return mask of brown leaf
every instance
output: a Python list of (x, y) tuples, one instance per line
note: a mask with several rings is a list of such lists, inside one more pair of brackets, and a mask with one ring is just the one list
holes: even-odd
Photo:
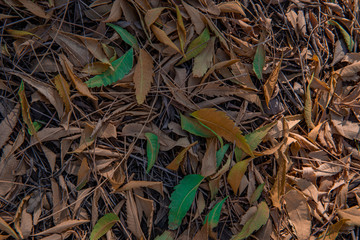
[(151, 25), (157, 20), (162, 12), (165, 8), (164, 7), (160, 7), (158, 8), (154, 8), (147, 11), (144, 17), (144, 20), (147, 27), (150, 30)]
[(184, 24), (180, 10), (178, 6), (176, 4), (175, 7), (177, 15), (177, 30), (179, 38), (180, 43), (180, 47), (183, 54), (185, 54), (185, 48), (186, 36), (186, 32)]
[(9, 234), (16, 239), (20, 239), (19, 238), (16, 232), (0, 217), (0, 230), (1, 230)]
[(126, 203), (127, 217), (127, 224), (130, 231), (135, 235), (137, 239), (141, 239), (145, 237), (143, 232), (142, 231), (140, 223), (139, 215), (136, 204), (134, 200), (133, 195), (131, 191), (128, 191), (126, 195), (127, 197)]
[(218, 135), (225, 138), (228, 142), (234, 143), (245, 152), (251, 156), (254, 156), (246, 140), (242, 134), (239, 128), (235, 126), (235, 123), (224, 113), (226, 112), (218, 111), (213, 108), (204, 108), (190, 114), (197, 119), (206, 126)]
[(50, 15), (46, 14), (43, 8), (38, 5), (35, 3), (29, 0), (19, 0), (19, 2), (21, 2), (26, 9), (35, 15), (42, 18), (46, 19), (50, 18)]
[(270, 76), (267, 80), (264, 85), (264, 94), (266, 103), (269, 108), (269, 103), (274, 91), (278, 79), (279, 73), (281, 69), (282, 57), (280, 61), (280, 62), (277, 63), (275, 68), (272, 72)]
[(12, 188), (16, 176), (12, 173), (18, 168), (19, 162), (13, 154), (11, 154), (13, 146), (9, 144), (3, 148), (3, 152), (0, 163), (0, 196), (4, 197)]
[(102, 22), (106, 23), (111, 22), (115, 22), (121, 19), (122, 15), (121, 0), (115, 0), (112, 5), (110, 13), (108, 17), (104, 20)]
[(61, 98), (63, 101), (65, 105), (65, 109), (66, 113), (69, 113), (71, 108), (70, 91), (70, 87), (67, 82), (60, 73), (54, 78), (55, 85), (59, 93)]
[(170, 47), (180, 53), (182, 53), (181, 52), (178, 47), (174, 44), (164, 31), (154, 25), (152, 25), (151, 28), (152, 31), (158, 40), (162, 43)]
[(0, 132), (0, 149), (3, 147), (8, 140), (13, 131), (13, 130), (17, 123), (19, 117), (20, 109), (20, 104), (17, 104), (9, 114), (1, 121), (0, 126), (1, 131)]
[(193, 143), (184, 148), (175, 158), (166, 168), (170, 170), (177, 171), (181, 163), (184, 159), (186, 153), (188, 152), (190, 148), (197, 144), (198, 143), (197, 141)]
[(216, 38), (212, 37), (207, 44), (206, 48), (197, 56), (194, 58), (193, 75), (195, 77), (202, 77), (210, 67), (213, 62), (215, 51), (214, 47), (215, 39)]
[(284, 198), (286, 202), (286, 209), (287, 211), (292, 224), (294, 225), (296, 231), (296, 235), (299, 240), (305, 240), (309, 239), (311, 231), (311, 219), (309, 207), (306, 198), (297, 190), (290, 190), (284, 197)]
[(240, 14), (245, 17), (246, 17), (246, 15), (244, 11), (239, 3), (240, 2), (235, 1), (231, 1), (229, 2), (223, 2), (217, 5), (222, 13), (236, 13)]
[(337, 213), (341, 219), (347, 220), (345, 224), (351, 226), (360, 226), (360, 208), (357, 206), (352, 207), (347, 209), (341, 209), (337, 210)]
[(190, 5), (183, 1), (182, 2), (182, 3), (185, 9), (189, 15), (191, 19), (191, 21), (194, 25), (196, 33), (200, 35), (203, 31), (205, 27), (205, 24), (202, 17), (200, 12), (196, 9)]
[(97, 97), (93, 96), (90, 92), (89, 89), (85, 83), (81, 81), (81, 79), (76, 76), (73, 72), (71, 67), (70, 66), (71, 63), (66, 58), (63, 54), (62, 56), (64, 57), (59, 56), (62, 61), (62, 63), (65, 68), (66, 69), (64, 69), (72, 81), (75, 87), (79, 92), (81, 94), (84, 96), (86, 96), (94, 100), (97, 100)]
[(233, 64), (234, 64), (240, 60), (238, 59), (233, 59), (229, 60), (217, 63), (210, 68), (203, 77), (201, 81), (202, 84), (210, 75), (211, 74), (216, 70), (230, 66)]
[(134, 70), (133, 80), (135, 85), (136, 92), (135, 93), (138, 104), (142, 104), (145, 100), (147, 95), (150, 90), (151, 86), (151, 84), (153, 81), (153, 61), (152, 57), (148, 54), (146, 50), (142, 49), (141, 48), (139, 55), (138, 62)]
[(235, 164), (231, 169), (227, 178), (227, 180), (235, 194), (237, 194), (238, 191), (243, 177), (247, 169), (250, 159), (246, 159)]
[(217, 168), (216, 165), (216, 151), (217, 139), (215, 138), (208, 138), (207, 140), (206, 151), (201, 161), (202, 165), (200, 173), (202, 176), (206, 177), (215, 173)]
[(69, 229), (71, 229), (75, 227), (89, 222), (89, 220), (67, 220), (53, 227), (39, 233), (37, 233), (33, 236), (46, 235), (57, 233), (60, 233), (65, 231)]
[(154, 201), (152, 200), (141, 197), (139, 195), (135, 194), (135, 198), (138, 208), (142, 210), (144, 212), (147, 219), (148, 231), (148, 236), (151, 236), (152, 229), (153, 223), (153, 218), (155, 209), (154, 208)]
[(147, 187), (152, 189), (158, 192), (163, 196), (163, 183), (161, 182), (140, 181), (139, 181), (130, 181), (120, 188), (115, 191), (117, 192), (128, 191), (134, 189), (140, 188), (143, 187)]
[(358, 81), (360, 78), (359, 74), (358, 74), (360, 71), (360, 62), (356, 62), (352, 64), (344, 67), (336, 71), (335, 74), (339, 75), (343, 81)]

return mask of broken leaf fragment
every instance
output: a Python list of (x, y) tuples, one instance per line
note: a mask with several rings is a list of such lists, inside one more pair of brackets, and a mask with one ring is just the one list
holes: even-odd
[(147, 154), (148, 162), (147, 169), (148, 174), (155, 163), (156, 160), (159, 152), (160, 145), (158, 140), (158, 136), (152, 133), (145, 133), (145, 136), (147, 140), (147, 150), (146, 148)]

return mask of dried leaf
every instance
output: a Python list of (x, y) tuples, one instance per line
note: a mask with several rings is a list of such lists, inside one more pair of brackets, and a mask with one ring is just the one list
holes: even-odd
[(184, 177), (176, 187), (175, 185), (174, 191), (171, 196), (171, 203), (169, 207), (170, 209), (168, 217), (169, 222), (168, 226), (170, 230), (174, 230), (178, 228), (181, 224), (182, 220), (191, 206), (195, 197), (197, 189), (204, 178), (203, 176), (195, 174), (191, 174), (193, 175), (188, 175)]
[(276, 85), (281, 68), (282, 58), (281, 58), (280, 62), (278, 62), (275, 68), (268, 79), (267, 80), (264, 85), (264, 94), (266, 103), (269, 108), (269, 103)]
[(87, 85), (78, 77), (73, 73), (72, 68), (68, 65), (70, 64), (68, 60), (64, 58), (60, 58), (63, 59), (63, 64), (65, 67), (66, 71), (68, 75), (72, 81), (75, 87), (79, 92), (82, 95), (88, 97), (93, 100), (97, 100), (97, 97), (93, 96), (89, 90)]
[(186, 38), (186, 32), (184, 24), (180, 10), (176, 4), (175, 6), (177, 17), (177, 29), (180, 43), (180, 47), (183, 54), (184, 53)]
[(145, 133), (145, 137), (147, 138), (147, 157), (148, 159), (147, 172), (148, 174), (155, 163), (155, 162), (157, 158), (160, 146), (157, 135), (156, 135), (152, 133)]
[(161, 235), (157, 236), (154, 240), (173, 240), (174, 238), (174, 233), (170, 231), (166, 230), (167, 231), (164, 231)]
[(142, 187), (147, 187), (155, 190), (161, 194), (163, 197), (163, 183), (161, 182), (140, 181), (139, 181), (131, 181), (129, 182), (120, 188), (116, 190), (116, 192), (129, 191), (127, 190), (136, 189)]
[(164, 7), (160, 7), (158, 8), (154, 8), (147, 11), (144, 18), (145, 23), (148, 29), (150, 29), (151, 25), (157, 20), (162, 12), (165, 8)]
[(46, 14), (43, 8), (38, 5), (35, 3), (29, 0), (19, 0), (26, 9), (35, 15), (42, 18), (46, 19), (50, 18), (50, 15)]
[(106, 23), (111, 22), (115, 22), (121, 19), (122, 14), (121, 1), (123, 0), (115, 0), (112, 5), (110, 13), (107, 19), (106, 19), (102, 21)]
[(201, 161), (202, 165), (201, 167), (200, 174), (205, 177), (207, 177), (215, 173), (217, 169), (216, 164), (216, 147), (217, 143), (216, 138), (208, 138), (207, 140), (206, 151)]
[(360, 226), (360, 208), (357, 206), (352, 207), (347, 209), (341, 209), (337, 210), (337, 214), (338, 214), (341, 220), (343, 220), (341, 219), (347, 220), (345, 224), (349, 226)]
[(90, 174), (90, 169), (87, 160), (88, 159), (84, 157), (81, 162), (81, 164), (77, 174), (77, 185), (76, 190), (79, 191), (85, 186), (89, 178)]
[(72, 228), (89, 222), (89, 220), (67, 220), (53, 227), (39, 233), (37, 233), (33, 236), (46, 235), (47, 235), (55, 233), (60, 233)]
[(135, 93), (138, 104), (140, 104), (144, 103), (146, 97), (151, 88), (151, 84), (153, 81), (153, 62), (152, 57), (148, 54), (146, 50), (142, 49), (141, 48), (140, 52), (137, 65), (135, 66), (133, 79), (135, 86), (136, 91)]
[(59, 75), (55, 76), (54, 80), (57, 91), (58, 89), (59, 94), (63, 101), (65, 105), (65, 109), (66, 113), (69, 113), (71, 108), (70, 91), (70, 87), (67, 82), (60, 73)]
[(327, 229), (319, 236), (319, 239), (324, 240), (333, 240), (337, 239), (337, 237), (341, 229), (346, 223), (349, 220), (343, 219), (334, 224), (329, 225)]
[(212, 66), (206, 73), (203, 77), (201, 81), (202, 84), (210, 75), (211, 74), (216, 70), (231, 66), (232, 65), (240, 61), (238, 60), (240, 59), (230, 59), (232, 60), (222, 61), (224, 62), (219, 62)]
[(127, 224), (130, 231), (135, 235), (137, 239), (142, 239), (144, 238), (144, 234), (142, 231), (140, 223), (141, 219), (139, 219), (139, 216), (136, 204), (134, 200), (133, 195), (131, 192), (127, 192), (126, 211), (127, 209)]
[(290, 219), (295, 228), (297, 237), (300, 240), (304, 240), (309, 239), (311, 232), (311, 219), (309, 207), (306, 198), (297, 190), (290, 190), (284, 197), (284, 198), (286, 202), (286, 209), (288, 213)]
[(119, 34), (123, 41), (130, 45), (130, 46), (136, 50), (140, 49), (139, 48), (139, 45), (135, 37), (132, 35), (126, 30), (117, 25), (109, 23), (106, 24), (111, 27)]
[(197, 141), (193, 143), (184, 148), (175, 158), (166, 168), (170, 170), (177, 171), (181, 163), (184, 159), (185, 155), (191, 147), (192, 147), (198, 143)]
[(9, 234), (14, 238), (16, 239), (20, 239), (15, 231), (0, 217), (0, 230), (1, 230)]
[(19, 116), (20, 111), (20, 106), (18, 103), (9, 114), (1, 121), (0, 126), (1, 131), (0, 132), (0, 149), (3, 147), (8, 140), (13, 131), (13, 130), (17, 123)]
[(164, 31), (154, 25), (152, 25), (151, 28), (152, 31), (158, 40), (162, 43), (170, 47), (180, 53), (182, 53), (181, 52), (178, 47), (174, 44)]
[(247, 169), (250, 159), (246, 159), (248, 160), (244, 160), (237, 163), (232, 167), (228, 175), (227, 180), (231, 187), (234, 193), (237, 194), (238, 191), (243, 177)]
[(244, 11), (239, 2), (235, 1), (231, 1), (229, 2), (223, 2), (217, 5), (222, 13), (236, 13), (240, 14), (245, 17), (246, 17), (246, 15)]
[(234, 122), (224, 113), (226, 112), (218, 111), (213, 108), (205, 108), (192, 113), (191, 115), (197, 119), (203, 124), (214, 132), (218, 135), (225, 138), (228, 142), (234, 143), (245, 152), (253, 157), (253, 153), (249, 145), (238, 127), (236, 127)]
[(109, 69), (102, 74), (96, 76), (90, 79), (86, 82), (87, 86), (91, 88), (96, 87), (107, 86), (120, 80), (127, 74), (129, 73), (133, 66), (133, 48), (129, 50), (122, 56), (118, 59), (111, 63), (115, 71), (113, 71)]
[(196, 9), (190, 5), (183, 1), (182, 2), (182, 3), (184, 7), (191, 19), (191, 21), (194, 25), (196, 33), (199, 34), (204, 30), (205, 26), (205, 24), (203, 20), (200, 12)]
[(266, 224), (267, 221), (269, 217), (269, 209), (265, 202), (261, 202), (258, 206), (256, 211), (254, 215), (246, 222), (241, 232), (231, 238), (231, 240), (239, 240), (244, 239), (250, 236), (253, 232), (258, 230), (262, 225)]
[(305, 99), (304, 114), (305, 121), (309, 129), (311, 129), (315, 128), (315, 126), (312, 120), (312, 116), (311, 118), (312, 112), (312, 105), (311, 94), (311, 90), (310, 86), (314, 76), (314, 74), (312, 74), (312, 77), (309, 83), (308, 84), (305, 95)]
[(90, 236), (90, 240), (97, 240), (100, 238), (110, 230), (117, 221), (120, 221), (119, 217), (114, 213), (108, 213), (98, 220), (93, 229)]

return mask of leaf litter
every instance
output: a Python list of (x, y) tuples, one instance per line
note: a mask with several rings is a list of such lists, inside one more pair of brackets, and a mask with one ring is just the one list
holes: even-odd
[(359, 30), (357, 2), (326, 1), (317, 3), (306, 1), (223, 1), (211, 0), (189, 1), (122, 0), (69, 3), (62, 1), (0, 1), (1, 36), (0, 41), (0, 127), (0, 239), (230, 239), (358, 239), (360, 222), (360, 143), (360, 107), (359, 103), (360, 77)]

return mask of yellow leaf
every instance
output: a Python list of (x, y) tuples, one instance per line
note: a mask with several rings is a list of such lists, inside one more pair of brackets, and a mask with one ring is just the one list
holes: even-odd
[(152, 57), (148, 54), (146, 50), (142, 49), (141, 48), (139, 55), (138, 62), (135, 68), (133, 79), (135, 86), (136, 92), (135, 90), (136, 97), (138, 104), (142, 104), (145, 100), (146, 96), (150, 90), (151, 86), (151, 84), (153, 81), (153, 61)]
[(253, 153), (251, 149), (239, 128), (235, 126), (235, 123), (227, 116), (225, 112), (219, 111), (213, 108), (205, 108), (194, 112), (191, 115), (200, 121), (205, 126), (210, 129), (218, 135), (224, 138), (228, 141), (235, 144), (245, 152), (253, 157)]
[(178, 48), (171, 40), (164, 31), (157, 27), (153, 25), (152, 24), (151, 29), (152, 31), (158, 40), (162, 43), (172, 48), (178, 52), (181, 53), (181, 52)]
[(67, 113), (69, 112), (71, 108), (70, 93), (70, 88), (67, 82), (60, 73), (59, 75), (55, 76), (54, 80), (55, 84), (56, 87), (65, 105), (66, 114)]

